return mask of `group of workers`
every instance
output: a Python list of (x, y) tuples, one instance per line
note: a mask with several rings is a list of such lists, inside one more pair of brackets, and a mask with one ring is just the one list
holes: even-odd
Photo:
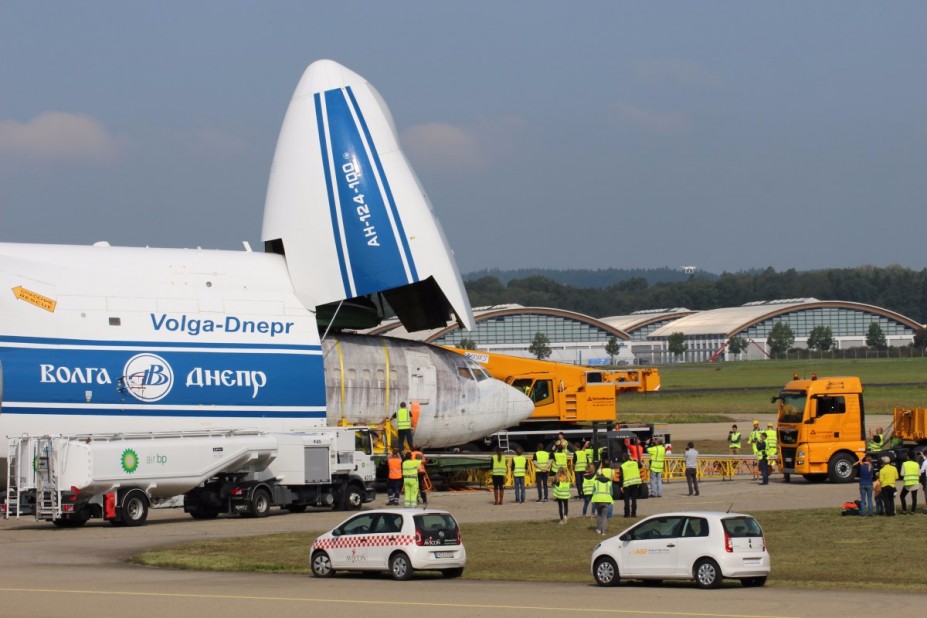
[(409, 450), (401, 452), (399, 448), (394, 448), (387, 459), (387, 505), (399, 505), (401, 497), (406, 508), (414, 508), (421, 502), (426, 508), (428, 503), (426, 488), (426, 462), (423, 452), (411, 444)]
[[(859, 515), (864, 516), (882, 515), (891, 516), (896, 515), (895, 503), (896, 485), (898, 481), (902, 480), (902, 490), (899, 495), (901, 504), (900, 514), (915, 514), (917, 509), (917, 496), (920, 486), (925, 490), (925, 503), (927, 503), (927, 457), (923, 451), (916, 454), (909, 450), (899, 468), (894, 465), (890, 457), (884, 455), (880, 457), (881, 468), (875, 473), (871, 454), (867, 454), (860, 463), (854, 465), (859, 465), (859, 486), (860, 494)], [(907, 496), (911, 496), (911, 509), (907, 508)]]
[[(643, 455), (648, 453), (650, 460), (651, 497), (662, 497), (662, 478), (667, 450), (662, 438), (657, 437), (648, 442), (646, 449), (637, 438), (628, 438), (619, 466), (604, 457), (604, 449), (600, 449), (598, 463), (590, 442), (570, 444), (561, 432), (549, 449), (541, 442), (533, 456), (538, 502), (548, 502), (551, 492), (557, 504), (560, 523), (567, 523), (572, 484), (577, 489), (575, 498), (584, 500), (582, 516), (586, 518), (591, 504), (597, 523), (597, 532), (605, 534), (608, 520), (612, 515), (614, 499), (619, 496), (624, 500), (624, 517), (636, 517), (638, 499), (642, 482), (641, 472)], [(514, 455), (508, 460), (500, 447), (495, 450), (491, 464), (494, 499), (494, 506), (504, 503), (504, 490), (507, 476), (511, 471), (515, 493), (515, 503), (522, 504), (526, 501), (525, 481), (529, 459), (521, 447), (517, 447)], [(570, 478), (569, 463), (572, 452), (574, 479)]]
[[(761, 478), (760, 485), (768, 485), (770, 472), (774, 466), (778, 456), (777, 433), (773, 424), (768, 422), (766, 430), (761, 429), (760, 420), (753, 420), (753, 429), (750, 433), (747, 440), (753, 450), (753, 454), (756, 459), (756, 467)], [(742, 447), (742, 436), (736, 424), (733, 424), (727, 438), (729, 449), (731, 455), (739, 455)], [(728, 476), (722, 476), (722, 480), (733, 480), (733, 467), (730, 467)]]

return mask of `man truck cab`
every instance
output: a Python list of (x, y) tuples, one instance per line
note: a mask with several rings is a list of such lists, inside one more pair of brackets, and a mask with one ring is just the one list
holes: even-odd
[(866, 450), (864, 407), (861, 381), (856, 377), (830, 377), (818, 379), (814, 373), (810, 379), (799, 379), (797, 373), (771, 401), (778, 404), (778, 441), (784, 475), (788, 482), (790, 474), (800, 474), (809, 481), (817, 482), (829, 479), (833, 482), (843, 483), (852, 481), (857, 473), (854, 464), (860, 461)]

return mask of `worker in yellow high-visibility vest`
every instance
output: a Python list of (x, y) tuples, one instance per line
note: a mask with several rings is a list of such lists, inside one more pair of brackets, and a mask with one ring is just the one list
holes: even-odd
[(900, 475), (903, 482), (903, 487), (900, 494), (901, 508), (900, 514), (907, 514), (906, 496), (911, 494), (911, 507), (910, 514), (915, 514), (917, 506), (917, 494), (919, 487), (919, 481), (920, 469), (914, 458), (915, 458), (913, 451), (908, 451), (906, 459), (901, 466)]
[(652, 439), (651, 446), (645, 449), (650, 458), (650, 497), (662, 497), (662, 491), (663, 487), (662, 476), (665, 461), (666, 451), (662, 438), (658, 437)]
[(491, 459), (491, 473), (493, 485), (494, 497), (494, 505), (499, 505), (503, 504), (504, 489), (505, 481), (508, 469), (508, 465), (501, 448), (497, 447)]
[(419, 485), (418, 475), (420, 465), (419, 461), (412, 459), (410, 452), (406, 452), (403, 457), (402, 469), (403, 477), (404, 501), (404, 506), (408, 508), (416, 508), (418, 499)]
[(401, 402), (399, 407), (392, 417), (396, 422), (396, 426), (398, 437), (398, 448), (403, 449), (405, 444), (409, 450), (413, 450), (413, 424), (412, 413), (407, 407), (405, 402)]
[(612, 479), (610, 471), (606, 474), (602, 474), (600, 470), (600, 474), (595, 477), (594, 486), (594, 491), (591, 500), (596, 518), (596, 528), (597, 534), (605, 535), (607, 530), (608, 516), (608, 507), (613, 504), (614, 500), (612, 496)]
[(512, 468), (515, 497), (515, 502), (522, 504), (525, 502), (525, 479), (527, 467), (527, 457), (525, 456), (521, 447), (516, 447), (516, 453), (512, 458)]
[(537, 449), (534, 455), (535, 475), (538, 497), (537, 502), (547, 502), (548, 498), (548, 478), (551, 465), (551, 459), (550, 454), (545, 448), (543, 442), (538, 444)]
[(583, 498), (583, 490), (582, 486), (584, 473), (587, 468), (591, 463), (589, 456), (590, 450), (586, 450), (590, 444), (588, 440), (581, 445), (577, 444), (577, 447), (574, 452), (574, 468), (575, 484), (577, 491), (577, 498)]

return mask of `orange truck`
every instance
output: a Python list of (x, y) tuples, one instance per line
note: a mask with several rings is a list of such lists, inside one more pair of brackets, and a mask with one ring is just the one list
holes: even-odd
[[(449, 347), (451, 351), (467, 356), (485, 368), (491, 376), (525, 392), (535, 402), (535, 412), (519, 426), (505, 431), (508, 437), (530, 447), (561, 432), (578, 440), (588, 434), (593, 423), (607, 423), (609, 430), (617, 421), (617, 398), (622, 393), (652, 393), (660, 390), (660, 377), (657, 368), (608, 370), (507, 355), (477, 350), (471, 350)], [(642, 426), (636, 433), (646, 440), (653, 432), (653, 426)]]
[[(770, 400), (778, 405), (778, 419), (777, 432), (779, 455), (786, 481), (793, 474), (800, 474), (809, 481), (817, 482), (829, 479), (833, 482), (842, 483), (853, 481), (857, 475), (855, 466), (867, 452), (867, 435), (862, 382), (858, 377), (818, 377), (813, 373), (810, 378), (799, 378), (797, 374)], [(886, 454), (896, 460), (912, 449), (916, 451), (927, 449), (927, 408), (895, 408), (892, 430), (879, 454)]]

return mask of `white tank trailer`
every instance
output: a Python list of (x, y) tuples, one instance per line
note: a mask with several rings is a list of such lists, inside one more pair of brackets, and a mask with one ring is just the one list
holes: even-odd
[(183, 495), (185, 512), (197, 519), (210, 519), (227, 512), (256, 517), (266, 516), (273, 505), (292, 511), (303, 511), (310, 506), (348, 509), (357, 508), (374, 498), (373, 483), (375, 476), (370, 435), (368, 428), (334, 427), (303, 432), (279, 434), (254, 431), (224, 431), (135, 434), (99, 434), (67, 436), (27, 436), (11, 439), (7, 473), (8, 492), (3, 506), (5, 517), (31, 515), (63, 527), (78, 527), (96, 516), (117, 525), (140, 525), (146, 522), (149, 507)]

